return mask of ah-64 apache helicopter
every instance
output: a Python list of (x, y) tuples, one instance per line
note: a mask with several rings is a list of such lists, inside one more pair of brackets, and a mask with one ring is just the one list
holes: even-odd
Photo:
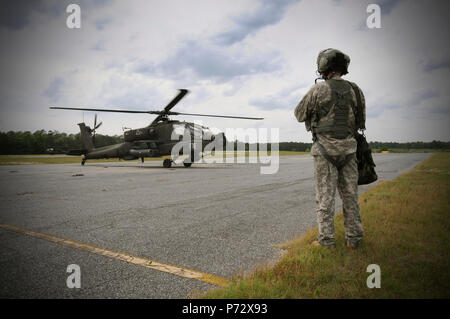
[[(187, 132), (192, 138), (189, 146), (190, 150), (188, 158), (183, 161), (184, 167), (190, 167), (192, 163), (198, 159), (205, 146), (215, 140), (221, 139), (226, 144), (225, 134), (221, 133), (214, 135), (209, 128), (189, 122), (183, 122), (175, 120), (170, 120), (168, 116), (173, 115), (184, 115), (240, 119), (261, 120), (264, 118), (199, 114), (175, 112), (170, 110), (189, 92), (185, 89), (181, 89), (178, 95), (161, 111), (144, 111), (109, 109), (81, 108), (57, 107), (49, 107), (53, 109), (75, 110), (105, 112), (139, 113), (156, 114), (157, 116), (149, 126), (142, 128), (129, 130), (124, 132), (124, 142), (99, 148), (95, 148), (93, 141), (95, 137), (95, 131), (101, 126), (102, 122), (97, 124), (97, 116), (95, 116), (94, 125), (92, 129), (84, 123), (79, 123), (83, 149), (69, 151), (66, 155), (82, 155), (82, 166), (89, 159), (117, 158), (127, 160), (134, 160), (140, 158), (144, 162), (144, 157), (158, 157), (166, 155), (171, 155), (172, 149), (180, 140), (172, 140), (174, 129), (182, 134)], [(194, 147), (194, 135), (201, 136), (201, 149)], [(171, 167), (172, 162), (176, 159), (172, 158), (163, 160), (163, 166), (167, 168)], [(177, 156), (183, 154), (182, 150)]]

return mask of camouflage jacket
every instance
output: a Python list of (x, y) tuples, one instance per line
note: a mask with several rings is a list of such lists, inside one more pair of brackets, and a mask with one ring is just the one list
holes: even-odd
[[(332, 109), (334, 105), (332, 99), (332, 92), (330, 87), (325, 81), (321, 81), (313, 86), (305, 95), (297, 106), (294, 112), (295, 116), (299, 122), (305, 122), (305, 124), (307, 131), (311, 131), (313, 122), (324, 109)], [(352, 134), (343, 139), (337, 139), (330, 137), (327, 133), (322, 134), (316, 133), (317, 140), (325, 149), (328, 155), (332, 156), (352, 154), (356, 152), (357, 144), (356, 140)], [(365, 100), (362, 91), (359, 89), (362, 106), (364, 123), (365, 121)], [(321, 154), (316, 145), (315, 142), (310, 152), (313, 155), (319, 155)], [(352, 107), (352, 111), (349, 112), (350, 121), (355, 121), (355, 115)], [(357, 104), (355, 92), (351, 90), (352, 97), (355, 105)], [(340, 77), (336, 76), (331, 79), (344, 81)]]

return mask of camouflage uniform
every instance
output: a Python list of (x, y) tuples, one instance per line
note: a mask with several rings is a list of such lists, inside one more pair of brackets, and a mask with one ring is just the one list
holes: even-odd
[[(357, 246), (363, 235), (358, 202), (358, 193), (357, 189), (358, 173), (356, 154), (357, 143), (351, 132), (344, 138), (336, 139), (325, 133), (315, 133), (316, 140), (312, 147), (311, 152), (314, 158), (316, 189), (317, 218), (319, 227), (319, 233), (318, 240), (320, 244), (325, 246), (334, 244), (334, 223), (335, 195), (337, 187), (343, 203), (343, 211), (347, 242), (351, 245)], [(311, 131), (318, 120), (326, 121), (332, 112), (336, 103), (329, 83), (323, 81), (314, 85), (302, 99), (295, 110), (295, 116), (299, 122), (305, 122), (307, 131)], [(322, 155), (317, 142), (321, 144), (328, 155), (335, 160), (343, 160), (349, 155), (348, 162), (340, 170)], [(354, 109), (350, 108), (348, 115), (349, 126), (355, 127), (355, 118)], [(365, 101), (361, 90), (359, 90), (363, 111), (363, 115), (365, 120)], [(331, 77), (338, 85), (345, 86), (342, 79), (338, 76)], [(354, 91), (350, 89), (351, 99), (356, 107), (356, 96)]]

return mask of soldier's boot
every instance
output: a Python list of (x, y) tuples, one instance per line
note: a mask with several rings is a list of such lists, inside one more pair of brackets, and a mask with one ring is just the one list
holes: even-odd
[(347, 240), (346, 246), (348, 249), (353, 250), (357, 249), (359, 247), (359, 243), (349, 243)]
[(316, 247), (321, 246), (327, 248), (335, 248), (335, 245), (334, 244), (328, 245), (324, 245), (320, 244), (320, 242), (316, 240), (317, 241), (313, 241), (311, 244), (311, 245)]

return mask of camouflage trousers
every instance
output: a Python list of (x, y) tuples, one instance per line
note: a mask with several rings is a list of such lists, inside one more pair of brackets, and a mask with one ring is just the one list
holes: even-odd
[[(358, 171), (355, 153), (354, 156), (340, 171), (331, 163), (321, 155), (314, 155), (314, 161), (316, 188), (317, 219), (319, 228), (319, 233), (318, 240), (321, 245), (331, 245), (335, 244), (334, 218), (335, 206), (336, 188), (337, 188), (343, 203), (343, 212), (346, 241), (352, 245), (357, 245), (363, 236), (362, 226), (360, 216), (360, 210), (358, 202), (358, 189), (357, 185), (358, 177)], [(336, 159), (343, 158), (338, 156), (330, 156)]]

